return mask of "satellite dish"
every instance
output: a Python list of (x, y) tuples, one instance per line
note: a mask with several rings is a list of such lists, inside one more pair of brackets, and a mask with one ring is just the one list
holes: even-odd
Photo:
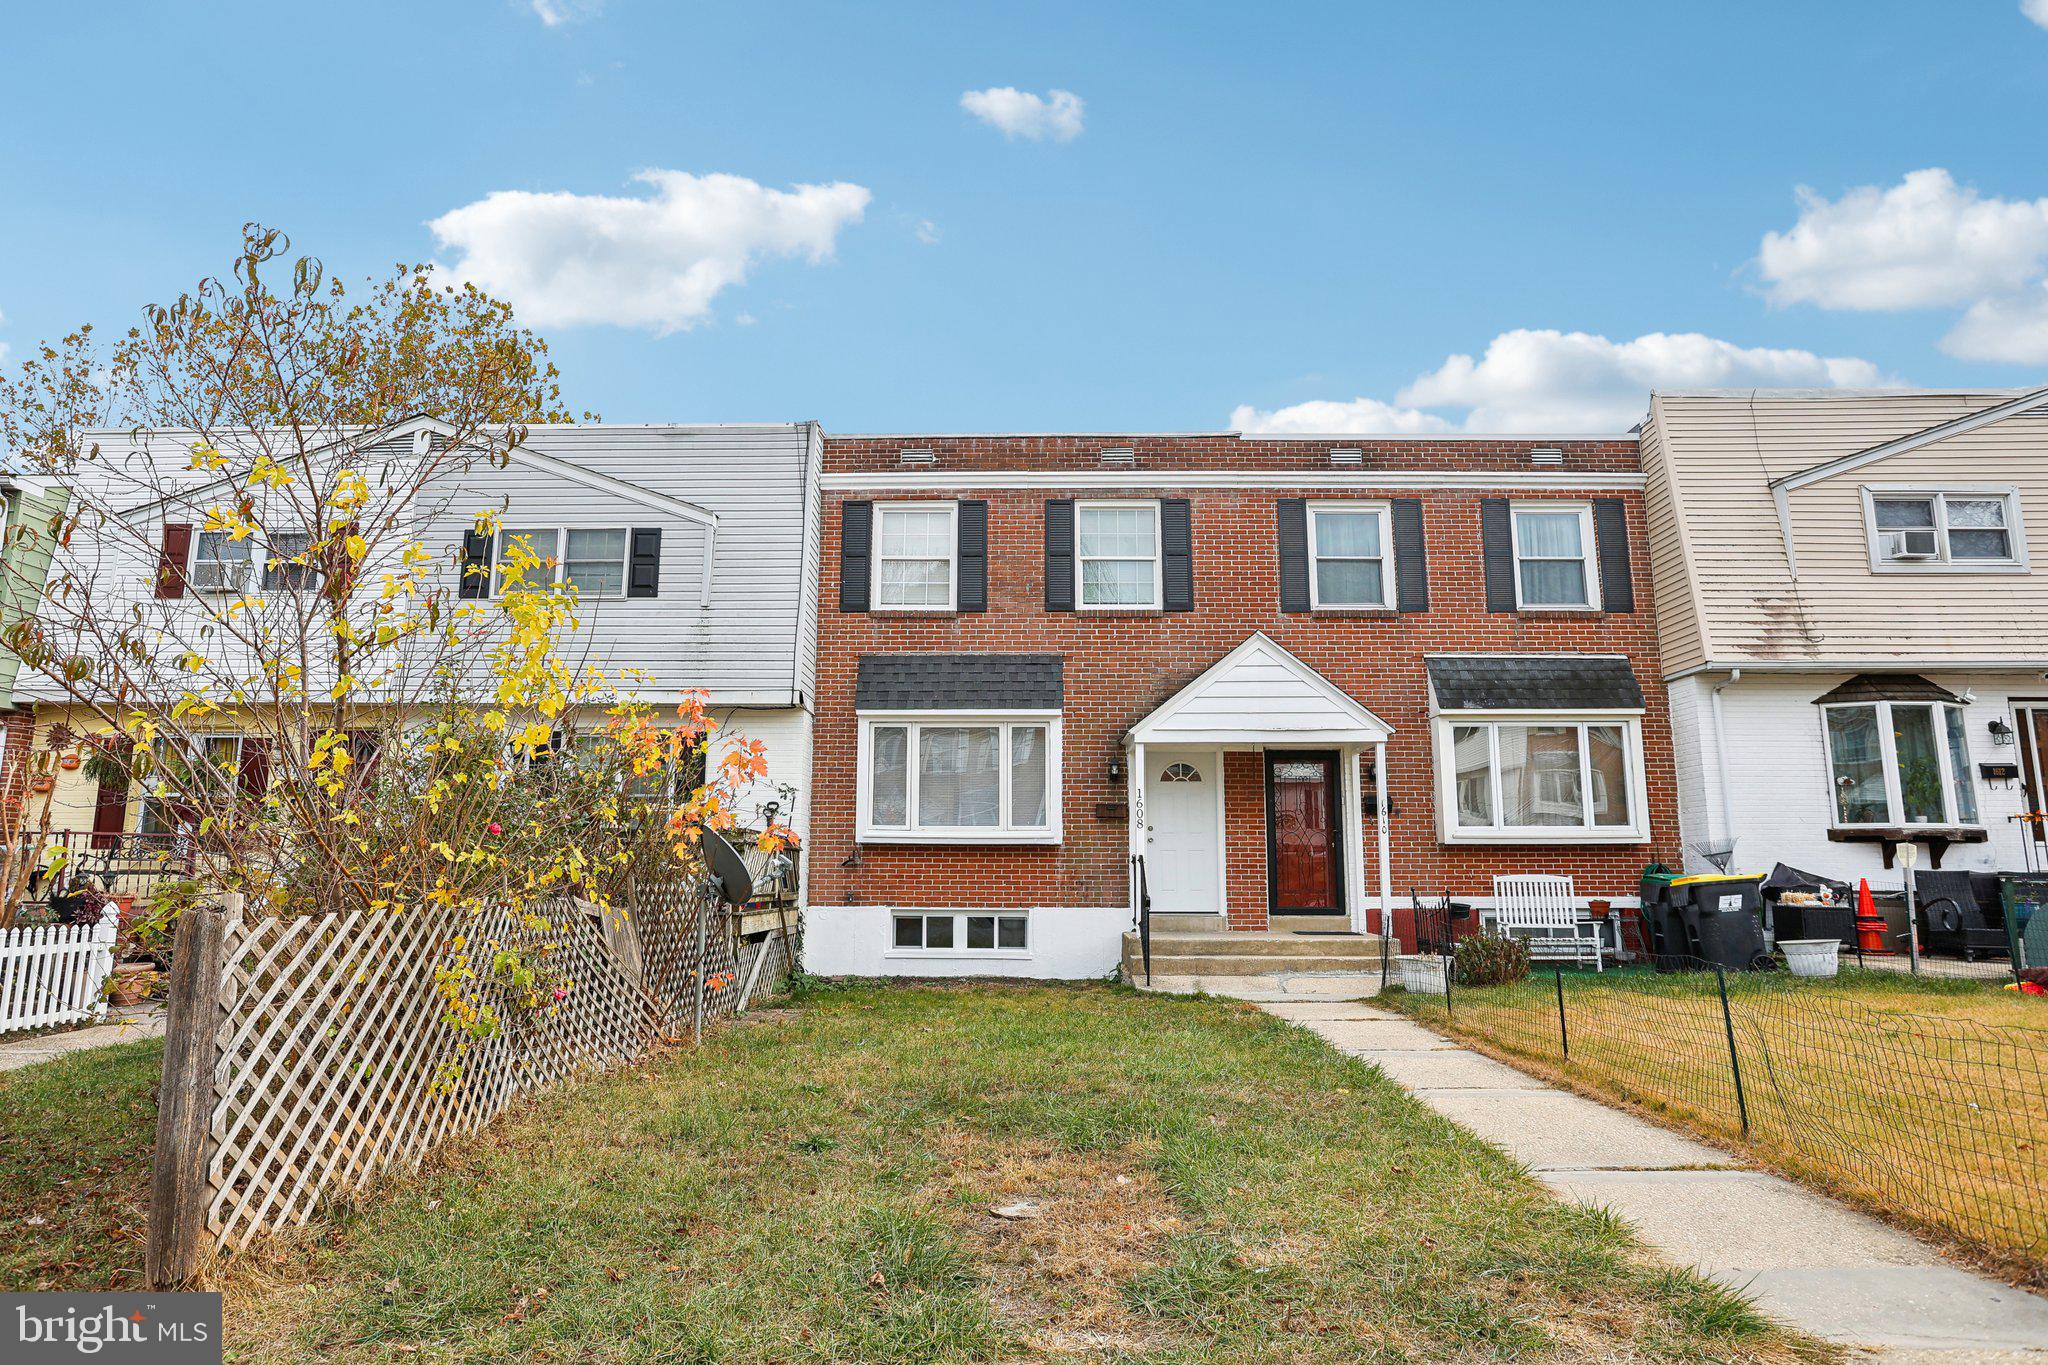
[(754, 884), (753, 875), (739, 851), (717, 831), (706, 829), (702, 831), (702, 846), (707, 867), (724, 901), (734, 905), (743, 904), (752, 899)]

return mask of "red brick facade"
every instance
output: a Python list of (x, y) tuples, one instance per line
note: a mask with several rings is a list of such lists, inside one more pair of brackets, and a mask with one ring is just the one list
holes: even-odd
[[(1576, 875), (1581, 896), (1630, 894), (1646, 861), (1678, 862), (1673, 756), (1658, 668), (1642, 495), (1629, 479), (1572, 487), (1572, 475), (1634, 475), (1639, 468), (1634, 442), (1266, 440), (1229, 436), (1109, 437), (851, 437), (827, 439), (809, 897), (816, 906), (1123, 906), (1127, 897), (1126, 787), (1109, 775), (1124, 732), (1254, 633), (1263, 632), (1394, 728), (1387, 752), (1393, 894), (1404, 907), (1410, 891), (1488, 895), (1496, 872), (1554, 871)], [(1649, 701), (1642, 727), (1651, 842), (1625, 845), (1445, 846), (1437, 836), (1425, 656), (1431, 653), (1582, 652), (1627, 655)], [(1063, 842), (1051, 847), (856, 845), (856, 676), (863, 654), (1057, 652), (1065, 657)], [(1049, 498), (1190, 498), (1195, 609), (1184, 612), (1049, 612), (1044, 605), (1044, 507)], [(1505, 495), (1516, 500), (1618, 498), (1627, 506), (1635, 610), (1625, 613), (1486, 611), (1481, 548), (1480, 500)], [(988, 504), (988, 610), (976, 613), (850, 613), (839, 610), (841, 504), (847, 500), (897, 501), (985, 498)], [(1286, 498), (1422, 501), (1430, 602), (1427, 613), (1281, 611), (1275, 504)], [(1257, 753), (1229, 753), (1224, 764), (1229, 828), (1248, 832), (1227, 842), (1226, 901), (1234, 927), (1263, 926), (1266, 906), (1262, 760)], [(1086, 485), (1014, 488), (976, 484), (977, 473), (1088, 471)], [(1105, 486), (1104, 448), (1135, 451), (1129, 487)], [(1175, 471), (1243, 474), (1256, 486), (1175, 484)], [(1377, 894), (1376, 833), (1366, 810), (1367, 897)], [(1338, 443), (1364, 451), (1361, 467), (1333, 468), (1328, 451)], [(1562, 465), (1532, 466), (1529, 450), (1541, 444), (1564, 449)], [(907, 447), (934, 451), (931, 465), (905, 466), (898, 456)], [(1497, 485), (1464, 479), (1498, 472)]]

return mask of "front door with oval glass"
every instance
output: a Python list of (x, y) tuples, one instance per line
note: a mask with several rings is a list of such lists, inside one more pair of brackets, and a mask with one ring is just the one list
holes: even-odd
[(1267, 756), (1267, 794), (1269, 894), (1273, 914), (1343, 914), (1337, 754), (1327, 751), (1268, 751)]
[(1147, 825), (1146, 870), (1154, 913), (1221, 914), (1221, 773), (1218, 753), (1198, 751), (1148, 750), (1145, 796)]

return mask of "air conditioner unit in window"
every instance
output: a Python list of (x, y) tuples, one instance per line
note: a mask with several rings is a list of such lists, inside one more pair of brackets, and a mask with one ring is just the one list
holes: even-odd
[(1931, 560), (1939, 557), (1939, 546), (1936, 532), (1932, 528), (1885, 531), (1882, 542), (1883, 556), (1889, 560)]

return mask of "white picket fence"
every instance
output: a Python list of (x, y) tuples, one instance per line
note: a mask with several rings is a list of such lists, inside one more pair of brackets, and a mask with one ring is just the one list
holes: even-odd
[(0, 931), (0, 1033), (103, 1018), (106, 1011), (104, 988), (112, 967), (117, 928), (116, 916), (109, 914), (97, 925), (40, 926)]

